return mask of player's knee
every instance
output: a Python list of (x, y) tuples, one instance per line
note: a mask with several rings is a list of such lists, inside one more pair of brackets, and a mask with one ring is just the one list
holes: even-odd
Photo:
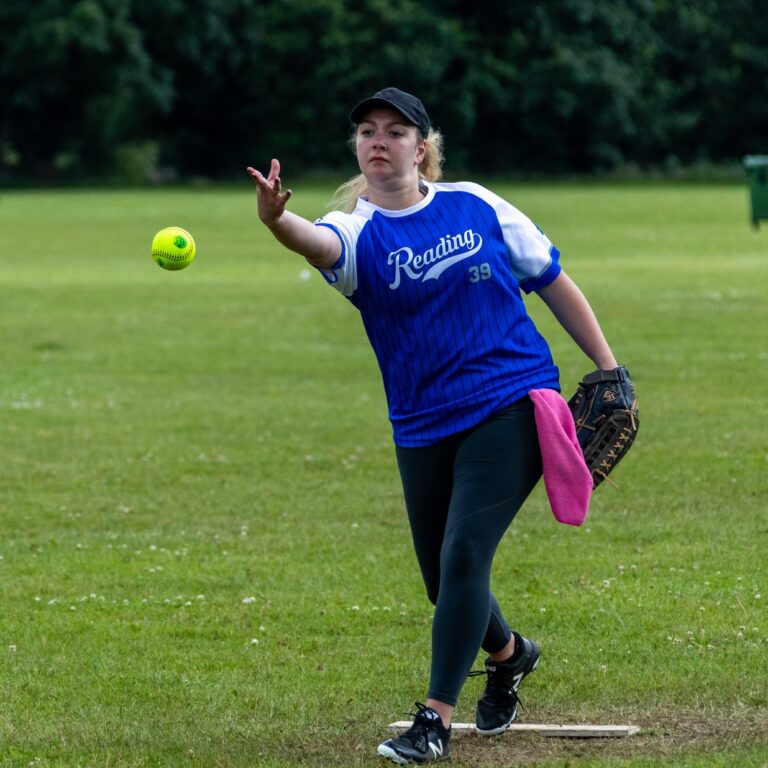
[(493, 553), (488, 553), (485, 546), (471, 537), (455, 536), (446, 539), (441, 556), (441, 570), (448, 578), (469, 579), (482, 575), (489, 570), (489, 560)]

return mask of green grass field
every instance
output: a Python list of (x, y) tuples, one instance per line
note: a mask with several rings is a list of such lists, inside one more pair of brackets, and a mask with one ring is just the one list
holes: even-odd
[[(0, 766), (376, 766), (375, 749), (388, 727), (426, 693), (431, 615), (411, 548), (378, 371), (355, 310), (297, 257), (281, 250), (258, 224), (252, 190), (246, 178), (239, 190), (8, 192), (0, 194), (0, 584)], [(768, 766), (768, 584), (766, 580), (768, 473), (768, 229), (750, 229), (746, 189), (735, 186), (497, 186), (493, 187), (530, 215), (561, 249), (563, 265), (589, 297), (620, 360), (630, 368), (640, 396), (641, 433), (615, 476), (619, 489), (604, 485), (595, 493), (588, 522), (579, 530), (556, 524), (539, 486), (498, 549), (493, 584), (513, 623), (543, 646), (540, 670), (524, 685), (520, 722), (638, 724), (643, 732), (629, 739), (577, 741), (508, 734), (494, 739), (454, 738), (456, 766)], [(163, 272), (148, 256), (153, 233), (166, 224), (189, 228), (197, 240), (198, 260), (182, 273)], [(564, 391), (591, 367), (534, 296), (526, 299), (561, 368)], [(311, 218), (321, 214), (332, 190), (295, 186), (292, 209)], [(470, 680), (458, 705), (457, 721), (471, 721), (482, 682)]]

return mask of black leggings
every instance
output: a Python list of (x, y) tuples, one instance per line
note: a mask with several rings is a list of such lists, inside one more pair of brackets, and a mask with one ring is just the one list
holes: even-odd
[(428, 697), (454, 706), (480, 647), (490, 654), (501, 650), (511, 638), (511, 631), (490, 588), (490, 571), (497, 546), (520, 507), (541, 476), (541, 457), (531, 401), (526, 397), (477, 427), (432, 446), (420, 448), (397, 448), (396, 452), (415, 549), (429, 599), (436, 607), (432, 630), (432, 665)]

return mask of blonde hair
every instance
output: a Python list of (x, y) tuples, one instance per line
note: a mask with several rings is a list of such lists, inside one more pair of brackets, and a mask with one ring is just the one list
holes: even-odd
[[(416, 128), (418, 136), (425, 142), (425, 155), (419, 166), (419, 178), (432, 182), (438, 181), (442, 176), (442, 170), (444, 161), (443, 146), (443, 137), (439, 130), (430, 127), (428, 136), (424, 139)], [(344, 183), (335, 191), (330, 204), (330, 210), (339, 210), (350, 214), (356, 206), (358, 198), (366, 195), (368, 188), (366, 177), (362, 173), (353, 177)], [(356, 144), (356, 130), (350, 138), (349, 143), (354, 152)]]

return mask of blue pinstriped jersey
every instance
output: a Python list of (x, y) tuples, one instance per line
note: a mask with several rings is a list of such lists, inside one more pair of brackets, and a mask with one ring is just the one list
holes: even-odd
[(383, 210), (361, 198), (352, 214), (332, 212), (315, 223), (332, 229), (342, 242), (342, 254), (332, 269), (322, 271), (327, 280), (358, 308), (381, 370), (396, 444), (405, 447), (425, 446), (472, 427), (539, 387), (559, 389), (559, 375), (547, 344), (526, 311), (520, 291), (535, 291), (551, 283), (560, 272), (559, 253), (549, 240), (522, 212), (480, 185), (466, 182), (449, 184), (427, 184), (425, 198), (408, 209), (396, 211)]

